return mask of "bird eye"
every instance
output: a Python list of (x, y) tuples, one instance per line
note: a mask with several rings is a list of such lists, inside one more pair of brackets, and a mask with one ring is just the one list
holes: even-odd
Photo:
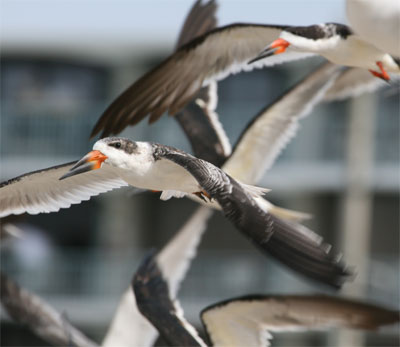
[(109, 145), (118, 149), (121, 148), (121, 143), (120, 142), (117, 142), (113, 143), (109, 144)]

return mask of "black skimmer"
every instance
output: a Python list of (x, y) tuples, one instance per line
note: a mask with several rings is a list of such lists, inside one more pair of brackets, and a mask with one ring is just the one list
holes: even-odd
[[(183, 168), (164, 158), (161, 153), (168, 154), (168, 147), (172, 151), (177, 151), (170, 147), (148, 142), (136, 142), (123, 138), (103, 138), (94, 144), (93, 150), (78, 162), (64, 164), (25, 174), (7, 181), (0, 184), (0, 218), (12, 214), (20, 214), (25, 212), (33, 214), (53, 212), (88, 199), (92, 196), (127, 185), (150, 190), (162, 191), (161, 198), (178, 197), (193, 193), (202, 197), (202, 192), (195, 178)], [(252, 196), (257, 197), (265, 193), (267, 189), (244, 184), (242, 185)]]
[(377, 48), (372, 44), (357, 35), (347, 26), (335, 23), (324, 23), (324, 24), (301, 27), (288, 27), (283, 30), (277, 39), (267, 46), (259, 55), (248, 62), (251, 63), (286, 52), (292, 51), (318, 54), (324, 57), (333, 63), (346, 66), (367, 69), (375, 76), (387, 81), (391, 79), (388, 73), (400, 73), (400, 67), (399, 62), (389, 54)]
[(351, 275), (339, 258), (330, 253), (330, 247), (322, 242), (321, 238), (316, 238), (314, 233), (309, 233), (307, 229), (303, 230), (290, 222), (285, 221), (266, 212), (258, 203), (258, 199), (253, 197), (254, 194), (223, 171), (212, 164), (167, 146), (157, 146), (154, 152), (154, 158), (163, 158), (171, 161), (187, 170), (197, 181), (205, 195), (217, 201), (221, 207), (224, 214), (239, 230), (251, 239), (253, 243), (263, 251), (269, 253), (294, 270), (319, 281), (339, 288)]
[[(268, 213), (260, 202), (260, 195), (264, 193), (265, 189), (240, 183), (212, 164), (171, 147), (147, 142), (136, 142), (122, 138), (105, 138), (96, 142), (92, 151), (71, 167), (66, 165), (33, 173), (5, 182), (0, 189), (0, 215), (25, 212), (34, 213), (54, 211), (81, 201), (89, 195), (94, 195), (115, 187), (129, 184), (147, 189), (164, 191), (175, 196), (194, 193), (206, 199), (213, 199), (217, 201), (226, 217), (242, 232), (264, 251), (269, 253), (293, 269), (307, 276), (339, 288), (345, 280), (349, 278), (349, 273), (338, 258), (329, 253), (329, 246), (323, 243), (320, 237), (305, 228), (283, 220)], [(91, 174), (98, 171), (98, 175)], [(70, 167), (68, 172), (65, 167)]]
[(400, 2), (397, 0), (346, 0), (347, 17), (350, 24), (355, 33), (381, 50), (387, 52), (395, 57), (400, 58)]
[[(381, 326), (397, 323), (400, 317), (398, 311), (390, 310), (377, 306), (350, 300), (321, 295), (249, 295), (243, 297), (235, 298), (220, 302), (206, 308), (201, 313), (201, 318), (208, 338), (212, 345), (223, 346), (269, 346), (272, 338), (270, 332), (324, 330), (335, 328), (375, 330)], [(207, 346), (206, 342), (202, 340), (194, 327), (184, 318), (182, 309), (177, 300), (171, 298), (163, 270), (159, 261), (153, 257), (147, 257), (135, 274), (132, 284), (139, 310), (156, 328), (168, 346)]]
[[(383, 52), (351, 33), (350, 29), (343, 25), (331, 23), (307, 27), (297, 27), (273, 25), (235, 24), (217, 28), (190, 41), (184, 45), (155, 68), (144, 75), (127, 89), (105, 110), (92, 131), (92, 137), (101, 132), (101, 137), (120, 133), (125, 127), (136, 124), (148, 115), (150, 124), (159, 119), (165, 111), (174, 116), (195, 97), (201, 87), (209, 85), (212, 81), (221, 80), (230, 74), (285, 62), (319, 54), (336, 63), (348, 66), (354, 66), (372, 70), (374, 74), (384, 78), (388, 77), (387, 72), (400, 72), (399, 64), (389, 55)], [(265, 50), (265, 45), (273, 41), (274, 45)], [(277, 45), (285, 40), (283, 44), (280, 50)], [(274, 41), (281, 35), (277, 42)], [(248, 63), (253, 59), (253, 64)], [(284, 52), (284, 54), (272, 54)]]

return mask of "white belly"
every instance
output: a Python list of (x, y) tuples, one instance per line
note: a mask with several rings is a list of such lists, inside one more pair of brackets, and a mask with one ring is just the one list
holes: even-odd
[(174, 190), (189, 193), (197, 192), (201, 190), (196, 180), (184, 169), (180, 166), (168, 160), (162, 159), (153, 163), (146, 168), (141, 170), (124, 170), (118, 169), (120, 177), (124, 179), (129, 184), (136, 187), (145, 189), (161, 191), (168, 190)]

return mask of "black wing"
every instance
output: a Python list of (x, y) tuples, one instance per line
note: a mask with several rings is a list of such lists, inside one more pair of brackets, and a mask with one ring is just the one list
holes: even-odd
[(204, 342), (200, 339), (195, 330), (182, 316), (169, 294), (169, 287), (154, 256), (149, 256), (143, 261), (135, 275), (132, 282), (132, 286), (136, 299), (137, 306), (140, 311), (154, 326), (169, 346), (205, 346)]
[(62, 315), (36, 295), (20, 287), (6, 275), (0, 272), (0, 278), (1, 290), (0, 295), (2, 305), (11, 317), (17, 322), (27, 326), (36, 334), (45, 340), (55, 345), (64, 346), (94, 347), (99, 345), (92, 341), (71, 325)]
[(103, 136), (120, 133), (127, 125), (135, 125), (148, 115), (150, 123), (158, 120), (166, 110), (173, 115), (180, 111), (187, 103), (191, 101), (200, 89), (212, 81), (224, 78), (230, 74), (262, 67), (310, 56), (311, 54), (295, 52), (290, 52), (280, 55), (276, 55), (250, 65), (248, 61), (255, 56), (268, 44), (278, 37), (287, 26), (247, 24), (233, 24), (213, 30), (192, 40), (180, 48), (168, 58), (133, 84), (116, 99), (106, 110), (96, 124), (92, 132), (92, 137), (101, 131)]
[[(191, 144), (194, 156), (208, 161), (219, 167), (230, 154), (231, 149), (229, 140), (222, 126), (219, 122), (217, 113), (215, 111), (217, 104), (217, 82), (212, 82), (207, 87), (203, 87), (194, 98), (183, 110), (176, 115), (176, 119), (184, 131)], [(196, 37), (204, 34), (215, 28), (217, 24), (216, 14), (217, 5), (214, 0), (202, 4), (202, 0), (198, 0), (192, 8), (182, 28), (177, 45), (178, 48)]]
[(304, 275), (335, 287), (340, 287), (348, 279), (351, 274), (346, 268), (345, 264), (340, 261), (339, 257), (330, 253), (330, 246), (314, 239), (297, 229), (296, 225), (282, 220), (265, 212), (258, 206), (256, 201), (248, 194), (240, 184), (220, 169), (205, 161), (169, 147), (159, 146), (155, 151), (155, 158), (164, 158), (172, 161), (189, 171), (207, 193), (219, 203), (226, 217), (260, 249), (267, 252), (292, 269)]

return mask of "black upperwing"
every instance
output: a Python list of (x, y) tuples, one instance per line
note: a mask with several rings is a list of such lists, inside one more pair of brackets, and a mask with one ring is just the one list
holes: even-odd
[[(206, 160), (220, 167), (226, 158), (230, 153), (230, 144), (226, 145), (224, 141), (229, 141), (223, 129), (219, 124), (215, 124), (218, 120), (218, 116), (215, 110), (217, 103), (217, 84), (215, 81), (213, 84), (202, 88), (194, 98), (181, 112), (177, 113), (175, 118), (182, 128), (186, 135), (191, 145), (194, 155), (199, 158)], [(216, 12), (217, 8), (216, 1), (212, 0), (202, 4), (202, 0), (198, 0), (191, 9), (181, 30), (176, 47), (180, 47), (196, 37), (200, 36), (215, 28), (217, 24)]]
[(220, 169), (205, 161), (170, 147), (160, 146), (155, 151), (155, 157), (168, 159), (183, 167), (192, 174), (199, 184), (213, 199), (217, 200), (223, 210), (225, 216), (260, 249), (270, 254), (292, 269), (306, 276), (334, 287), (339, 288), (352, 274), (340, 260), (339, 257), (330, 253), (330, 246), (322, 242), (311, 238), (306, 234), (297, 229), (297, 225), (286, 222), (262, 210), (257, 203), (239, 183)]
[[(169, 346), (206, 346), (197, 335), (195, 338), (188, 329), (188, 324), (183, 317), (179, 316), (178, 310), (170, 296), (168, 285), (158, 265), (154, 255), (150, 255), (142, 262), (133, 279), (132, 283), (132, 287), (136, 298), (136, 302), (139, 310), (153, 325), (159, 332), (162, 337)], [(195, 329), (191, 326), (190, 330)]]
[(25, 325), (37, 335), (51, 344), (62, 346), (94, 347), (98, 345), (69, 323), (67, 319), (41, 298), (21, 287), (5, 274), (0, 271), (0, 282), (1, 286), (0, 295), (2, 305), (9, 315), (15, 322)]
[(211, 81), (223, 79), (230, 74), (276, 64), (306, 57), (313, 54), (298, 52), (289, 52), (249, 65), (248, 61), (255, 56), (269, 43), (278, 37), (283, 29), (288, 26), (274, 25), (265, 25), (245, 23), (238, 23), (214, 29), (188, 42), (153, 69), (141, 77), (116, 98), (104, 112), (94, 127), (91, 137), (101, 132), (102, 137), (119, 133), (127, 126), (136, 124), (149, 115), (149, 123), (157, 121), (167, 110), (172, 116), (181, 111), (197, 94), (203, 85), (208, 85)]

